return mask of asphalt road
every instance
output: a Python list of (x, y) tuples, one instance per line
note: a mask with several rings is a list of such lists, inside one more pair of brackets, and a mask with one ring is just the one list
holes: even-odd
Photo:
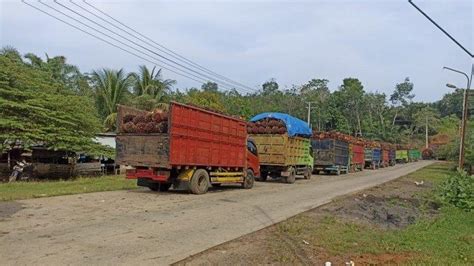
[(324, 176), (314, 175), (311, 180), (298, 179), (295, 184), (285, 184), (274, 182), (257, 183), (252, 190), (244, 190), (237, 187), (214, 190), (204, 195), (194, 195), (176, 192), (158, 193), (145, 190), (104, 192), (27, 200), (0, 203), (0, 265), (39, 264), (45, 265), (66, 264), (100, 264), (104, 265), (127, 264), (170, 264), (217, 245), (276, 223), (307, 210), (321, 205), (336, 197), (357, 191), (389, 181), (431, 164), (428, 160), (372, 171), (368, 170), (355, 174), (336, 176)]

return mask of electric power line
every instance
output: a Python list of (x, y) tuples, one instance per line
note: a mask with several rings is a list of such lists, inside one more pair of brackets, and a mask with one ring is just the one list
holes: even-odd
[(165, 69), (171, 72), (197, 82), (200, 83), (207, 82), (204, 80), (198, 80), (181, 73), (179, 73), (171, 69), (169, 69), (160, 65), (155, 62), (148, 59), (128, 50), (113, 43), (94, 34), (80, 28), (60, 18), (29, 3), (24, 0), (22, 0), (23, 3), (45, 14), (78, 30), (89, 35), (106, 43), (123, 51), (133, 55), (137, 57), (153, 64), (156, 64)]
[[(130, 48), (156, 60), (162, 64), (164, 64), (172, 68), (177, 69), (187, 74), (192, 76), (197, 77), (197, 76), (188, 72), (178, 68), (168, 63), (164, 62), (157, 58), (149, 55), (140, 50), (125, 43), (120, 40), (109, 35), (91, 26), (86, 24), (75, 18), (70, 16), (59, 10), (39, 0), (38, 2), (51, 9), (85, 26), (122, 44)], [(220, 81), (189, 68), (160, 55), (149, 49), (121, 35), (109, 30), (111, 32), (138, 46), (146, 50), (150, 53), (154, 54), (166, 60), (176, 64), (179, 66), (206, 78), (219, 84), (224, 88), (229, 89), (229, 84), (232, 87), (230, 84)], [(76, 14), (77, 15), (84, 17), (76, 12), (63, 5), (59, 3), (55, 0), (54, 2)], [(101, 25), (85, 17), (85, 18), (102, 27)], [(104, 28), (108, 30), (107, 28), (103, 27)]]
[[(91, 4), (84, 0), (83, 2), (98, 12), (126, 28), (131, 31), (125, 30), (111, 22), (101, 17), (80, 5), (71, 0), (70, 1), (71, 3), (92, 15), (98, 18), (112, 26), (138, 39), (160, 51), (180, 61), (191, 65), (209, 74), (214, 75), (224, 80), (252, 91), (256, 91), (256, 90), (248, 86), (219, 74), (203, 66), (196, 63), (158, 43), (134, 29), (128, 26)], [(137, 36), (138, 35), (144, 38), (143, 39)], [(132, 31), (133, 33), (129, 32)]]

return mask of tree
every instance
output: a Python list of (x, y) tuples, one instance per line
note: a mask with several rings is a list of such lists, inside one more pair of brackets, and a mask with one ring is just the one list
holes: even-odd
[(318, 130), (322, 130), (326, 129), (326, 125), (328, 121), (329, 114), (328, 113), (329, 110), (328, 105), (329, 99), (331, 94), (329, 90), (328, 85), (329, 81), (326, 79), (313, 79), (302, 85), (300, 91), (306, 102), (312, 102), (312, 111), (317, 115), (312, 115), (311, 123), (317, 125)]
[(119, 70), (104, 69), (93, 71), (91, 75), (92, 82), (97, 96), (97, 104), (100, 114), (105, 118), (104, 123), (105, 130), (114, 130), (116, 125), (117, 105), (123, 103), (125, 99), (125, 97), (133, 83), (133, 79), (131, 75), (126, 75), (122, 68)]
[(276, 82), (274, 78), (273, 78), (268, 81), (262, 84), (262, 90), (263, 90), (262, 94), (264, 95), (268, 95), (276, 93), (278, 91), (279, 87), (278, 83)]
[(209, 82), (207, 82), (203, 84), (202, 83), (201, 89), (204, 91), (217, 92), (218, 90), (218, 85), (217, 83), (208, 81)]
[(343, 113), (348, 119), (352, 132), (357, 135), (362, 136), (362, 129), (361, 112), (363, 104), (364, 89), (361, 82), (355, 78), (347, 78), (343, 80), (343, 83), (340, 87), (338, 95), (340, 107), (343, 108)]
[(383, 139), (387, 137), (385, 129), (386, 128), (385, 121), (385, 115), (388, 109), (386, 103), (387, 103), (385, 93), (367, 93), (364, 100), (365, 106), (365, 112), (368, 114), (364, 120), (370, 124), (366, 130), (373, 136)]
[(404, 82), (397, 84), (394, 91), (390, 97), (391, 104), (392, 103), (395, 107), (395, 114), (393, 118), (392, 126), (394, 126), (399, 113), (399, 108), (396, 107), (405, 106), (416, 96), (412, 93), (414, 86), (412, 82), (411, 84), (409, 77), (406, 77), (404, 81)]
[(56, 149), (89, 152), (93, 154), (99, 153), (101, 149), (99, 145), (94, 143), (92, 139), (100, 129), (100, 125), (94, 105), (91, 99), (85, 96), (78, 95), (66, 88), (64, 83), (53, 78), (48, 70), (40, 68), (35, 68), (16, 57), (12, 51), (3, 49), (0, 55), (0, 145), (4, 145), (17, 140), (21, 141), (25, 147), (35, 144), (44, 144), (47, 148)]
[(436, 128), (439, 123), (439, 115), (436, 109), (435, 109), (431, 107), (426, 107), (422, 109), (421, 109), (413, 115), (414, 121), (414, 129), (411, 133), (412, 137), (415, 132), (421, 133), (425, 132), (425, 136), (427, 144), (428, 144), (428, 138), (430, 134), (430, 132), (433, 132)]
[(441, 115), (442, 116), (446, 116), (451, 114), (455, 114), (461, 119), (462, 115), (463, 101), (463, 94), (464, 94), (463, 90), (457, 90), (454, 92), (445, 94), (442, 99), (435, 103), (435, 104)]
[(222, 112), (226, 113), (227, 111), (226, 107), (219, 94), (220, 93), (210, 90), (200, 90), (193, 88), (187, 91), (187, 95), (184, 96), (182, 100), (186, 103), (207, 108), (215, 111)]
[(134, 92), (137, 96), (148, 95), (157, 100), (161, 100), (166, 93), (170, 91), (172, 87), (176, 82), (175, 80), (167, 79), (162, 79), (161, 73), (161, 69), (157, 70), (155, 66), (151, 71), (144, 65), (139, 66), (139, 73), (131, 73), (135, 80), (133, 88)]

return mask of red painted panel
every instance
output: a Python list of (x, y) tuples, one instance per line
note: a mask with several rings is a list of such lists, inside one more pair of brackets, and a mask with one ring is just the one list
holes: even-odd
[(222, 167), (245, 167), (246, 161), (246, 142), (247, 134), (245, 121), (221, 114), (190, 106), (176, 103), (172, 103), (170, 112), (169, 131), (171, 136), (170, 143), (170, 164), (176, 166), (180, 165)]
[(389, 162), (389, 150), (382, 150), (382, 161), (385, 162)]
[(351, 163), (354, 164), (364, 164), (365, 162), (365, 151), (364, 147), (365, 146), (352, 144), (352, 159)]

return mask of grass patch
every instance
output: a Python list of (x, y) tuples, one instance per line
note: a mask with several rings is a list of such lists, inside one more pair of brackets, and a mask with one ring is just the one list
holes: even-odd
[(70, 180), (49, 181), (33, 182), (17, 182), (0, 184), (0, 201), (16, 200), (32, 198), (45, 197), (93, 192), (119, 190), (136, 188), (136, 181), (132, 180), (128, 180), (123, 176), (115, 175), (113, 176), (89, 177), (82, 177)]
[[(284, 238), (289, 239), (291, 243), (300, 243), (304, 240), (310, 243), (310, 245), (299, 245), (300, 249), (306, 250), (306, 254), (319, 254), (324, 253), (328, 259), (333, 258), (354, 258), (357, 264), (357, 259), (369, 256), (377, 258), (376, 262), (383, 264), (388, 263), (443, 265), (474, 265), (474, 212), (464, 211), (451, 205), (443, 205), (438, 215), (433, 219), (423, 219), (403, 229), (389, 230), (353, 222), (331, 214), (326, 215), (318, 219), (310, 213), (304, 213), (279, 224), (275, 227), (279, 239)], [(451, 173), (451, 164), (434, 164), (406, 176), (407, 180), (427, 181), (439, 185), (445, 180), (447, 175)], [(298, 261), (297, 255), (292, 253), (281, 240), (272, 245), (273, 253), (285, 258), (285, 261)], [(437, 201), (435, 192), (437, 185), (415, 196)], [(396, 256), (403, 257), (401, 261), (385, 261), (380, 259), (387, 256), (391, 259)], [(389, 204), (400, 204), (394, 201)], [(424, 210), (420, 208), (420, 213)]]

